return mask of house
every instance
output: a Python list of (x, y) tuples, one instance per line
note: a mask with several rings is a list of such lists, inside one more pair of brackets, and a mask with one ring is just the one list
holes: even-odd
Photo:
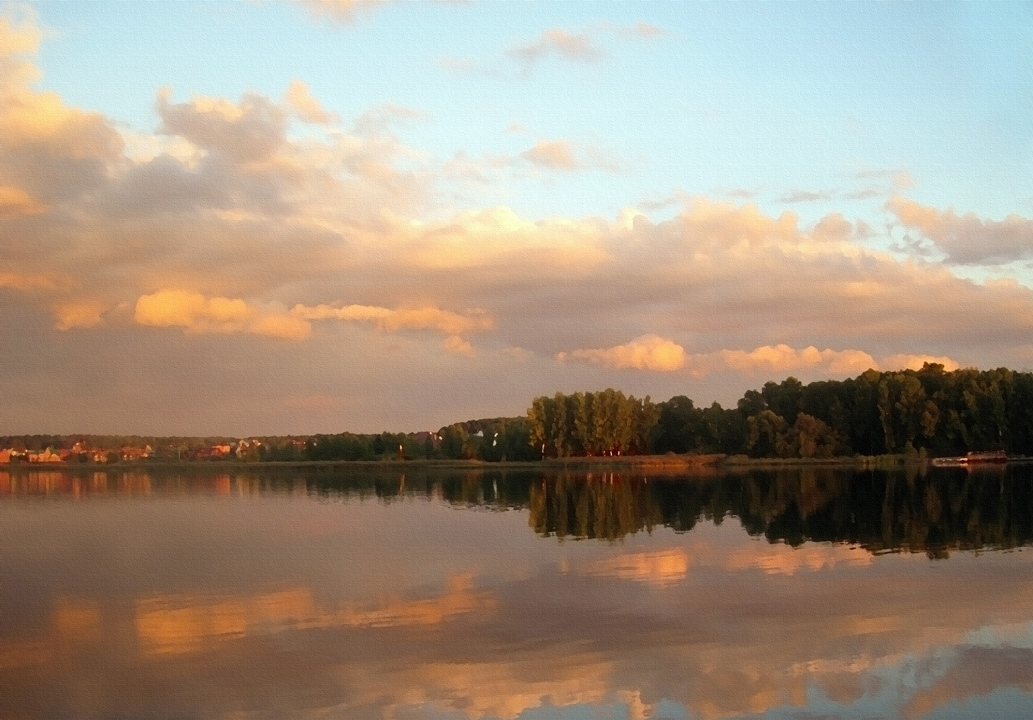
[(139, 460), (149, 458), (153, 451), (149, 445), (143, 449), (131, 446), (126, 446), (121, 449), (120, 455), (123, 460)]
[(44, 464), (59, 463), (63, 462), (60, 454), (48, 447), (47, 449), (40, 453), (28, 453), (28, 461), (31, 463), (39, 463)]

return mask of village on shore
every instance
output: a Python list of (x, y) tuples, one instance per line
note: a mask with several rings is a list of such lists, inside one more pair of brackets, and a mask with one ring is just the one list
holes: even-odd
[(892, 372), (868, 371), (853, 379), (804, 383), (792, 377), (746, 392), (734, 408), (698, 407), (684, 395), (655, 403), (647, 396), (641, 399), (613, 389), (535, 397), (524, 416), (490, 418), (454, 423), (434, 431), (234, 437), (178, 437), (91, 435), (0, 435), (0, 464), (34, 466), (139, 464), (436, 461), (595, 463), (668, 465), (824, 463), (879, 464), (883, 463), (990, 464), (1033, 458), (1033, 373), (999, 369), (984, 371), (970, 368), (948, 371), (940, 364), (926, 364), (921, 369)]

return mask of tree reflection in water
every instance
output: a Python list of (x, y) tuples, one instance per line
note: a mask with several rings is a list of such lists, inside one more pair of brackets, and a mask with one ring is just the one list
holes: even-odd
[(616, 541), (629, 535), (663, 526), (687, 533), (703, 519), (718, 524), (735, 517), (750, 534), (794, 546), (810, 541), (850, 543), (874, 552), (901, 551), (926, 553), (930, 558), (947, 557), (951, 550), (1010, 549), (1033, 543), (1033, 466), (1018, 465), (975, 471), (954, 468), (854, 469), (811, 467), (683, 475), (616, 472), (544, 472), (524, 469), (440, 470), (425, 466), (406, 470), (328, 466), (227, 473), (206, 471), (174, 472), (136, 469), (122, 472), (52, 470), (0, 471), (0, 495), (129, 495), (213, 493), (217, 495), (271, 493), (313, 496), (375, 498), (386, 504), (406, 498), (439, 499), (451, 504), (493, 510), (528, 509), (530, 526), (538, 535)]
[(1033, 705), (1029, 553), (958, 553), (948, 562), (925, 560), (959, 549), (1007, 549), (1029, 544), (1033, 501), (1029, 469), (1015, 466), (999, 473), (855, 471), (823, 468), (682, 476), (616, 473), (549, 473), (527, 469), (437, 470), (409, 465), (365, 468), (313, 467), (247, 471), (3, 471), (0, 480), (0, 717), (49, 718), (151, 717), (531, 720), (597, 717), (873, 717), (940, 718), (961, 706), (970, 716), (1029, 717)]

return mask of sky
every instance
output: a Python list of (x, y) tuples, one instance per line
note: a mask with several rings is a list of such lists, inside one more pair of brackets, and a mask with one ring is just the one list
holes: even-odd
[(948, 367), (1033, 369), (1033, 2), (402, 2), (363, 0), (227, 1), (0, 3), (0, 432), (255, 435), (424, 430), (471, 418), (524, 414), (534, 396), (610, 387), (662, 401), (676, 395), (732, 406), (744, 391), (791, 375), (809, 381), (939, 362)]

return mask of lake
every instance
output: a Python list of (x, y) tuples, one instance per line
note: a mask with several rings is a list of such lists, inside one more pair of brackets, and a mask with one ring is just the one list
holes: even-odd
[(457, 720), (461, 719), (890, 718), (1033, 718), (1033, 471), (1024, 466), (970, 473), (962, 469), (867, 471), (816, 469), (668, 475), (487, 470), (479, 471), (353, 467), (222, 469), (213, 465), (171, 471), (130, 467), (0, 471), (0, 718), (329, 719)]

